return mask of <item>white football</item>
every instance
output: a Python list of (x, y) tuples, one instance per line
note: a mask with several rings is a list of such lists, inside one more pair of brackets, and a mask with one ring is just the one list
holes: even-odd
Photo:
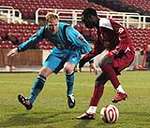
[(119, 116), (119, 111), (117, 107), (113, 105), (108, 105), (104, 107), (103, 107), (100, 112), (100, 116), (102, 120), (106, 123), (114, 123), (118, 120)]

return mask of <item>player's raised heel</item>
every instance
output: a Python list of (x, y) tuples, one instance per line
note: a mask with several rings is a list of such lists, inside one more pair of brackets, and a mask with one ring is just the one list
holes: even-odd
[(75, 118), (80, 119), (87, 120), (91, 120), (95, 119), (95, 113), (91, 114), (87, 113), (83, 113), (83, 114)]
[(74, 108), (75, 106), (75, 99), (74, 95), (69, 95), (68, 97), (67, 95), (67, 100), (69, 108)]
[(127, 96), (128, 97), (126, 93), (118, 92), (117, 92), (115, 96), (112, 98), (112, 102), (115, 103), (119, 102), (123, 100), (126, 100)]
[(32, 103), (28, 100), (30, 99), (25, 98), (23, 95), (19, 94), (18, 97), (18, 101), (28, 110), (32, 109)]

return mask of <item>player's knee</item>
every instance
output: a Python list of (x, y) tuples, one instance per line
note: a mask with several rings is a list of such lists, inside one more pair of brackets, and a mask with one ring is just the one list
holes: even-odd
[(64, 68), (64, 69), (67, 75), (68, 74), (72, 74), (74, 71), (75, 65), (68, 63), (67, 63)]
[(46, 67), (42, 67), (39, 72), (39, 74), (47, 78), (52, 72), (52, 70), (50, 70), (50, 69)]

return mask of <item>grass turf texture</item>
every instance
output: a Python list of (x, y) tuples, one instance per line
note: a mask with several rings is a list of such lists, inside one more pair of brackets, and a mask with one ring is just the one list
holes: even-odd
[(135, 71), (133, 72), (123, 72), (120, 78), (121, 82), (124, 86), (125, 90), (127, 91), (129, 96), (127, 101), (116, 104), (119, 110), (120, 114), (118, 122), (114, 124), (107, 124), (102, 121), (99, 116), (100, 109), (104, 106), (108, 104), (112, 104), (111, 101), (112, 96), (114, 96), (115, 92), (109, 81), (105, 87), (104, 95), (99, 104), (97, 112), (96, 119), (91, 121), (76, 120), (76, 117), (83, 113), (88, 107), (93, 88), (95, 76), (91, 73), (76, 73), (75, 88), (76, 103), (76, 107), (72, 109), (69, 109), (66, 102), (66, 90), (64, 74), (52, 75), (47, 81), (44, 88), (38, 98), (31, 111), (24, 110), (26, 109), (17, 102), (17, 96), (20, 92), (25, 95), (29, 94), (31, 84), (36, 77), (36, 73), (1, 73), (0, 76), (0, 128), (150, 128), (150, 72), (146, 71)]

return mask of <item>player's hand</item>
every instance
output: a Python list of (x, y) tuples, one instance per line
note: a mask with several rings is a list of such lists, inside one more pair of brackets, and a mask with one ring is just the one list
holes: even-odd
[(107, 55), (108, 57), (112, 58), (117, 55), (118, 55), (119, 52), (115, 49), (115, 50), (110, 51)]
[(8, 56), (16, 56), (14, 55), (18, 54), (18, 50), (19, 49), (15, 48), (11, 50), (10, 50), (7, 55)]
[(119, 51), (115, 49), (116, 50), (112, 50), (111, 53), (115, 54), (113, 55), (118, 55), (119, 53)]

